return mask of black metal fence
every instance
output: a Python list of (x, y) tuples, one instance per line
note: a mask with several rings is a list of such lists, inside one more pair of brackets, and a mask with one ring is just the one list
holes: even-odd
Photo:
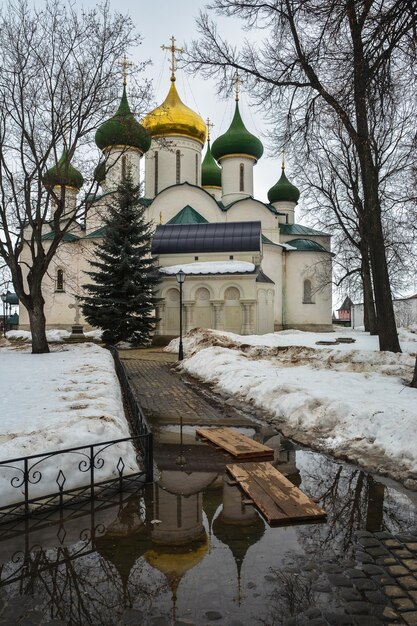
[(8, 522), (17, 517), (27, 516), (42, 512), (53, 507), (69, 506), (84, 500), (95, 499), (104, 489), (113, 488), (123, 490), (123, 482), (125, 478), (142, 477), (144, 482), (150, 482), (152, 478), (152, 435), (148, 433), (142, 435), (124, 438), (6, 460), (0, 462), (0, 476), (4, 482), (0, 499), (0, 523)]
[(130, 419), (133, 436), (38, 454), (0, 461), (0, 480), (3, 485), (0, 489), (0, 524), (15, 519), (41, 513), (56, 507), (71, 506), (76, 503), (95, 498), (105, 489), (114, 489), (123, 490), (123, 483), (126, 479), (141, 478), (148, 483), (153, 481), (153, 438), (144, 415), (131, 390), (125, 368), (114, 346), (107, 346), (113, 356), (117, 373)]

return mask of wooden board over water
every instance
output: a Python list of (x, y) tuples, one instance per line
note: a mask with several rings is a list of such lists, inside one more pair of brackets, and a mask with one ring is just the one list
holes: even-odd
[(246, 459), (274, 459), (274, 453), (273, 449), (260, 443), (255, 441), (249, 437), (240, 433), (233, 429), (225, 427), (223, 428), (215, 428), (211, 429), (205, 428), (199, 428), (195, 431), (197, 435), (223, 449), (232, 455), (237, 459), (241, 460)]
[(226, 467), (231, 476), (238, 482), (241, 487), (272, 526), (311, 521), (320, 521), (326, 519), (326, 513), (314, 502), (279, 472), (271, 463), (266, 462), (250, 463), (226, 465)]

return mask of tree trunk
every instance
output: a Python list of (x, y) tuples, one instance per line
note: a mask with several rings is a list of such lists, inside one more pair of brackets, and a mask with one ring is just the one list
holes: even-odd
[(363, 191), (365, 219), (364, 224), (368, 241), (370, 261), (372, 273), (380, 351), (401, 352), (396, 326), (389, 279), (385, 249), (385, 242), (382, 225), (379, 192), (379, 176), (377, 167), (373, 160), (372, 139), (369, 129), (367, 96), (370, 80), (370, 71), (362, 38), (362, 24), (356, 15), (357, 5), (353, 0), (349, 0), (347, 9), (351, 32), (353, 48), (354, 88), (354, 99), (357, 137), (351, 137), (354, 141), (360, 163), (360, 172)]
[(37, 296), (35, 300), (33, 308), (28, 308), (28, 312), (30, 323), (30, 328), (32, 336), (32, 354), (42, 354), (50, 352), (46, 336), (46, 320), (44, 312), (44, 302), (42, 296)]
[(377, 322), (375, 310), (371, 277), (369, 261), (368, 250), (363, 250), (362, 253), (361, 270), (363, 287), (364, 307), (364, 321), (365, 331), (370, 332), (371, 335), (377, 335)]
[(417, 388), (417, 354), (415, 364), (413, 378), (410, 384), (411, 387)]

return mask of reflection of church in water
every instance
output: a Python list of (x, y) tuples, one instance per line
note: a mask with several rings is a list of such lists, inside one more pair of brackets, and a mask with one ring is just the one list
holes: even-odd
[[(185, 448), (186, 465), (176, 468), (176, 453), (179, 447), (174, 444), (161, 444), (166, 453), (160, 456), (166, 460), (159, 465), (161, 472), (160, 479), (151, 486), (145, 515), (146, 519), (137, 515), (137, 505), (133, 501), (120, 511), (118, 518), (107, 530), (106, 535), (97, 541), (99, 551), (114, 563), (127, 584), (126, 560), (129, 570), (140, 556), (153, 568), (163, 574), (170, 589), (174, 608), (176, 604), (177, 591), (182, 579), (207, 556), (215, 542), (228, 547), (236, 564), (236, 600), (240, 605), (241, 593), (241, 573), (246, 554), (264, 535), (265, 522), (240, 489), (224, 471), (224, 457), (221, 462), (222, 467), (215, 461), (212, 468), (198, 472), (193, 465), (193, 458), (201, 458), (201, 450), (208, 446), (195, 442)], [(293, 444), (274, 432), (261, 436), (263, 442), (274, 449), (274, 465), (296, 484), (300, 483), (299, 474), (295, 464), (295, 449)], [(126, 559), (124, 552), (125, 541), (132, 548), (132, 532), (136, 537), (136, 550)], [(171, 446), (175, 454), (168, 454)]]

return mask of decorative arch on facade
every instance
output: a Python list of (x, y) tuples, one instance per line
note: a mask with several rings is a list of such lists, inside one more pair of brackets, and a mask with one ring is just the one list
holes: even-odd
[(199, 298), (198, 296), (203, 294), (202, 290), (206, 290), (208, 293), (208, 301), (210, 301), (214, 296), (212, 288), (209, 284), (203, 282), (197, 284), (192, 288), (191, 293), (191, 299), (196, 302)]
[(235, 284), (231, 284), (226, 286), (225, 286), (223, 290), (222, 298), (225, 302), (235, 301), (239, 301), (242, 297), (242, 293), (240, 287)]

